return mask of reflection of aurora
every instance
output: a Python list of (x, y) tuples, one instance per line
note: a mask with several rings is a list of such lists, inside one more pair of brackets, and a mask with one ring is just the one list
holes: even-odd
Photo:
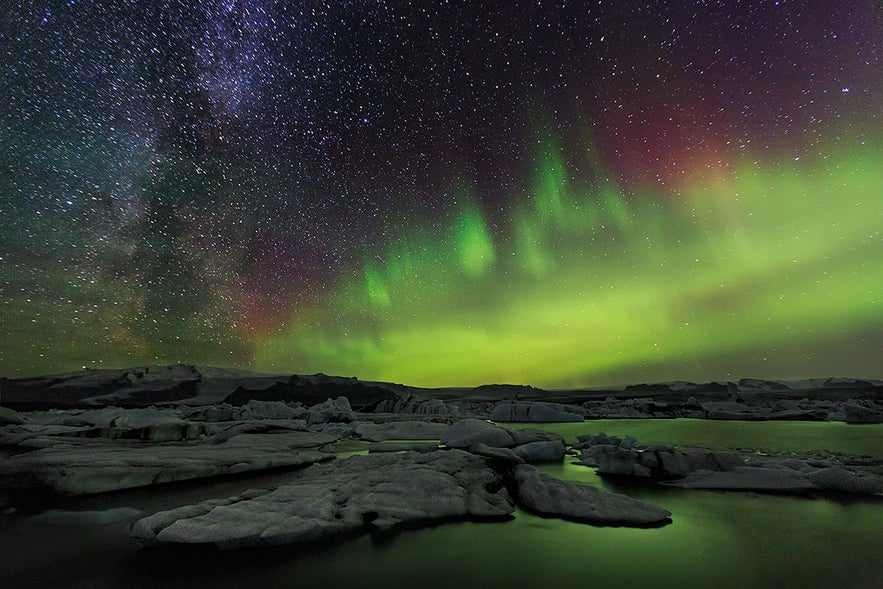
[(613, 379), (720, 378), (750, 357), (751, 376), (797, 378), (837, 370), (837, 364), (815, 356), (818, 344), (863, 331), (878, 333), (883, 324), (879, 298), (883, 287), (883, 253), (879, 230), (883, 214), (881, 157), (868, 146), (814, 162), (794, 161), (768, 166), (739, 161), (722, 172), (707, 171), (682, 185), (679, 195), (625, 192), (612, 183), (576, 184), (554, 143), (548, 143), (540, 155), (530, 200), (516, 204), (495, 227), (486, 219), (472, 190), (460, 190), (459, 215), (433, 228), (406, 229), (387, 245), (385, 254), (366, 261), (360, 275), (345, 281), (320, 303), (299, 310), (289, 319), (290, 331), (257, 342), (256, 369), (318, 371), (429, 386), (511, 382), (560, 387), (609, 383)]

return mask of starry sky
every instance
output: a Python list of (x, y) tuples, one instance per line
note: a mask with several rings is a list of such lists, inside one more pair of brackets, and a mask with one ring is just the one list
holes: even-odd
[(184, 362), (288, 373), (324, 373), (431, 386), (509, 382), (561, 388), (650, 381), (847, 376), (883, 379), (883, 5), (875, 0), (498, 1), (66, 0), (0, 2), (0, 375), (19, 376), (80, 369)]

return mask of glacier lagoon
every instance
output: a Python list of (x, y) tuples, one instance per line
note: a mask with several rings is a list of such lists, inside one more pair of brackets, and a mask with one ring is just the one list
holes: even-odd
[[(179, 484), (72, 499), (61, 504), (49, 515), (14, 514), (5, 518), (0, 533), (5, 548), (0, 552), (0, 581), (4, 586), (25, 587), (152, 587), (331, 586), (354, 587), (511, 587), (534, 583), (561, 588), (600, 585), (608, 587), (737, 587), (774, 585), (780, 587), (870, 587), (883, 578), (880, 550), (883, 546), (883, 499), (845, 499), (840, 496), (815, 498), (765, 494), (684, 490), (600, 478), (592, 468), (566, 462), (539, 467), (562, 479), (590, 483), (660, 505), (673, 513), (671, 525), (653, 529), (598, 527), (541, 517), (518, 510), (512, 520), (498, 523), (456, 522), (398, 534), (378, 541), (366, 536), (318, 546), (222, 552), (198, 549), (142, 549), (128, 536), (128, 526), (142, 514), (277, 484), (296, 476), (292, 472)], [(539, 426), (571, 438), (577, 434), (602, 432), (636, 437), (641, 443), (660, 442), (788, 451), (842, 452), (883, 458), (883, 426), (817, 422), (724, 422), (652, 419), (648, 420), (602, 420)], [(362, 452), (367, 445), (347, 441), (341, 453)], [(96, 514), (121, 514), (109, 523), (98, 523)], [(506, 424), (510, 427), (534, 427), (538, 424)]]

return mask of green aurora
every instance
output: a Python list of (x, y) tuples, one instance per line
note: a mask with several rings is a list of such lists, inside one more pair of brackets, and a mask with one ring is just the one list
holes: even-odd
[(2, 4), (0, 19), (0, 377), (19, 377), (77, 370), (185, 363), (300, 374), (317, 372), (427, 386), (470, 386), (497, 381), (566, 388), (671, 380), (788, 379), (836, 376), (883, 379), (883, 262), (882, 5), (878, 2), (638, 2), (578, 3), (186, 1), (79, 2), (43, 0)]
[[(421, 386), (470, 386), (490, 382), (513, 382), (561, 388), (663, 378), (720, 379), (722, 364), (738, 370), (744, 360), (759, 378), (801, 378), (851, 364), (843, 358), (814, 357), (818, 345), (863, 333), (879, 333), (883, 325), (879, 299), (883, 288), (883, 248), (881, 244), (883, 157), (865, 144), (812, 161), (793, 160), (763, 166), (744, 157), (726, 165), (705, 168), (678, 191), (628, 191), (607, 180), (577, 183), (554, 141), (544, 141), (528, 198), (503, 216), (508, 222), (492, 224), (482, 212), (471, 188), (459, 190), (459, 214), (428, 230), (425, 225), (403, 230), (382, 255), (366, 259), (362, 269), (316, 303), (290, 316), (288, 330), (256, 339), (255, 368), (333, 373)], [(601, 170), (593, 151), (587, 149), (584, 163)], [(866, 366), (878, 352), (869, 341), (868, 356), (855, 366)]]

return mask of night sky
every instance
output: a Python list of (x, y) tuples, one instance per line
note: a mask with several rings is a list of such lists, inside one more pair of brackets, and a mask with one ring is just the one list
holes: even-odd
[(288, 373), (322, 373), (431, 386), (511, 382), (558, 388), (647, 381), (830, 376), (883, 377), (883, 5), (878, 0), (586, 2), (167, 0), (2, 1), (0, 17), (0, 375), (17, 376), (81, 369), (184, 362)]

